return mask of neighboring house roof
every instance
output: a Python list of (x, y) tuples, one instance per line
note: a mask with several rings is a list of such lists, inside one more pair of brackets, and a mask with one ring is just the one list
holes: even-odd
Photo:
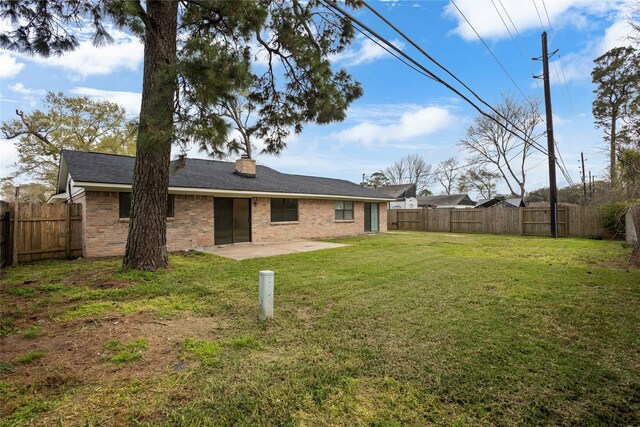
[(486, 208), (498, 205), (509, 207), (525, 207), (524, 199), (520, 198), (507, 198), (503, 196), (497, 196), (490, 199), (479, 200), (474, 207), (479, 208)]
[[(221, 190), (225, 192), (269, 194), (276, 193), (302, 195), (317, 195), (340, 196), (357, 199), (387, 201), (391, 199), (370, 188), (366, 188), (345, 180), (281, 173), (268, 167), (257, 165), (256, 177), (244, 177), (235, 173), (236, 163), (202, 159), (188, 159), (171, 161), (170, 168), (169, 188), (175, 191), (182, 189), (197, 193), (205, 194), (210, 190)], [(62, 150), (58, 183), (58, 193), (66, 192), (67, 176), (72, 178), (74, 186), (97, 190), (101, 188), (126, 189), (132, 185), (135, 157), (99, 153)]]
[(456, 206), (474, 206), (475, 202), (471, 200), (467, 194), (456, 194), (452, 195), (443, 195), (433, 196), (417, 197), (419, 206), (435, 207)]
[(416, 184), (400, 184), (398, 185), (392, 185), (378, 186), (375, 190), (386, 195), (393, 197), (397, 199), (401, 199), (411, 197), (416, 197)]

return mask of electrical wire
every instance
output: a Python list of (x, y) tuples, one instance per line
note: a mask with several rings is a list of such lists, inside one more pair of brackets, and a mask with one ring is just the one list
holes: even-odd
[[(556, 66), (554, 62), (554, 68), (558, 77), (557, 79), (563, 81), (567, 99), (569, 107), (573, 117), (575, 118), (575, 114), (571, 98), (566, 79), (566, 77), (562, 60), (560, 53), (558, 51), (558, 60), (562, 73), (562, 80), (561, 79)], [(550, 19), (546, 5), (545, 0), (541, 0), (547, 20), (553, 38), (553, 42), (557, 44), (557, 39), (551, 23)]]
[[(421, 64), (416, 60), (388, 41), (352, 15), (336, 4), (328, 0), (319, 0), (320, 3), (337, 12), (351, 23), (359, 26), (373, 36), (384, 43), (391, 49), (395, 51), (411, 63), (430, 76), (437, 82), (443, 85), (450, 90), (455, 93), (474, 108), (482, 115), (495, 122), (501, 127), (511, 134), (522, 140), (527, 140), (526, 134), (514, 124), (507, 121), (513, 128), (524, 134), (524, 137), (508, 127), (489, 114), (482, 110), (479, 106), (458, 90), (440, 78)], [(547, 154), (546, 149), (535, 141), (529, 141), (536, 149), (544, 154)]]
[[(494, 0), (491, 0), (493, 6), (497, 13), (505, 28), (508, 32), (513, 43), (520, 54), (523, 60), (527, 61), (528, 59), (520, 48), (520, 45), (516, 41), (516, 40), (504, 19), (501, 13)], [(542, 88), (538, 79), (534, 79), (534, 80), (539, 91), (542, 92)], [(507, 15), (517, 33), (519, 34), (513, 22), (507, 12)], [(529, 67), (532, 77), (536, 76), (533, 72), (531, 67)], [(505, 12), (507, 11), (501, 1), (500, 2)]]
[(527, 97), (519, 86), (515, 81), (507, 70), (501, 62), (487, 44), (467, 18), (455, 2), (455, 0), (451, 0), (451, 2), (474, 32), (479, 39), (482, 43), (510, 80), (526, 101), (528, 99)]

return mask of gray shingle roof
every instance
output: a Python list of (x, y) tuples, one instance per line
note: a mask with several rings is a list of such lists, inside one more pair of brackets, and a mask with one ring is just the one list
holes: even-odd
[(475, 202), (472, 201), (467, 194), (456, 194), (452, 195), (440, 195), (432, 196), (418, 197), (418, 205), (437, 206), (455, 206), (457, 205), (474, 206)]
[[(364, 187), (345, 180), (281, 173), (268, 167), (257, 165), (256, 178), (242, 177), (235, 173), (235, 163), (202, 159), (191, 159), (187, 158), (183, 167), (178, 167), (181, 161), (171, 161), (169, 187), (244, 191), (251, 192), (286, 193), (341, 196), (382, 199), (387, 198), (373, 189)], [(99, 153), (62, 150), (62, 158), (74, 182), (83, 182), (132, 185), (135, 157)]]
[[(415, 197), (415, 184), (399, 184), (397, 185), (390, 185), (380, 186), (376, 188), (378, 192), (395, 198), (408, 197)], [(409, 195), (405, 194), (405, 193), (409, 192)]]

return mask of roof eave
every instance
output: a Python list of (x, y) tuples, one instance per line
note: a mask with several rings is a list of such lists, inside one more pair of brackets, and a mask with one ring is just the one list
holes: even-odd
[[(238, 190), (211, 189), (201, 188), (179, 187), (169, 186), (169, 192), (172, 194), (197, 195), (227, 197), (268, 197), (291, 198), (319, 199), (340, 200), (347, 200), (373, 202), (391, 202), (396, 200), (392, 198), (376, 197), (335, 195), (325, 194), (294, 193), (276, 192), (269, 192)], [(118, 192), (131, 190), (132, 186), (128, 184), (102, 183), (89, 182), (74, 182), (74, 187), (82, 187), (87, 191), (114, 191)]]

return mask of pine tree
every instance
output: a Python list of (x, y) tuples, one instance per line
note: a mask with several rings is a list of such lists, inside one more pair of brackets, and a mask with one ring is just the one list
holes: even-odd
[(609, 144), (610, 166), (610, 183), (613, 187), (617, 181), (616, 154), (622, 142), (626, 142), (637, 130), (638, 122), (637, 113), (640, 100), (640, 54), (634, 49), (630, 47), (617, 47), (609, 51), (595, 60), (595, 66), (592, 72), (593, 83), (597, 85), (592, 108), (596, 126), (604, 129), (605, 139)]
[[(171, 0), (142, 2), (138, 0), (55, 0), (49, 1), (26, 0), (19, 2), (0, 2), (0, 17), (11, 20), (12, 29), (0, 35), (0, 47), (44, 56), (63, 53), (77, 47), (79, 42), (73, 29), (90, 22), (93, 27), (93, 40), (96, 45), (112, 41), (107, 24), (112, 23), (140, 37), (144, 43), (144, 62), (142, 96), (133, 183), (130, 226), (123, 263), (125, 267), (154, 270), (168, 265), (166, 246), (166, 209), (171, 145), (195, 142), (214, 153), (225, 142), (229, 125), (214, 109), (220, 102), (242, 92), (257, 106), (257, 122), (255, 136), (266, 141), (266, 151), (276, 153), (284, 149), (289, 130), (300, 132), (305, 122), (327, 123), (344, 119), (348, 105), (362, 94), (361, 86), (344, 70), (334, 71), (328, 58), (344, 49), (355, 37), (352, 26), (323, 7), (319, 1), (283, 0), (230, 1), (226, 0)], [(266, 58), (265, 71), (256, 66), (252, 46), (256, 46)], [(348, 0), (349, 5), (357, 6), (357, 0)]]

